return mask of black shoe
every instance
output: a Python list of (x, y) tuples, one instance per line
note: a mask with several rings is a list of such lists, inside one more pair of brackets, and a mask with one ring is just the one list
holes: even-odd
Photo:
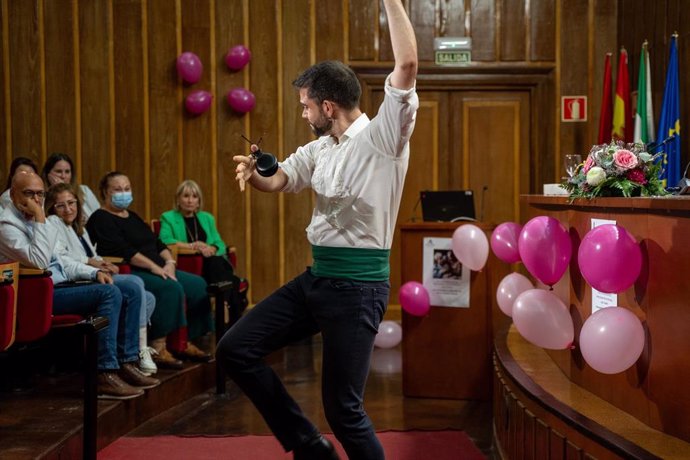
[(319, 434), (319, 435), (302, 444), (293, 450), (294, 460), (339, 460), (339, 457), (333, 445), (330, 441)]

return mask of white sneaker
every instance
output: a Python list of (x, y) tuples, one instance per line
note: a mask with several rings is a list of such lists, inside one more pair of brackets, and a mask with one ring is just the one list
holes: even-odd
[(155, 363), (152, 358), (152, 355), (158, 355), (157, 351), (153, 348), (149, 347), (145, 347), (139, 351), (139, 363), (138, 365), (139, 369), (144, 375), (149, 376), (156, 373), (158, 369)]

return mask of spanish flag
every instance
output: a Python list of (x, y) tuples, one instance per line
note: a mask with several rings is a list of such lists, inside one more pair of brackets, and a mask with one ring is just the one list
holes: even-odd
[(621, 48), (619, 59), (615, 100), (614, 103), (612, 137), (618, 140), (622, 140), (626, 142), (632, 142), (633, 135), (631, 110), (630, 101), (630, 82), (628, 70), (628, 56), (625, 48)]

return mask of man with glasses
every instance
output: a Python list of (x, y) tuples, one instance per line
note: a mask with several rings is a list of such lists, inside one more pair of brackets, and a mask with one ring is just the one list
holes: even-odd
[[(132, 374), (129, 363), (138, 362), (139, 305), (131, 305), (121, 315), (122, 299), (120, 291), (114, 286), (108, 274), (98, 270), (85, 270), (82, 264), (75, 263), (62, 255), (64, 251), (59, 244), (57, 229), (47, 221), (43, 207), (45, 191), (42, 179), (34, 173), (19, 173), (13, 178), (10, 193), (12, 201), (0, 215), (0, 262), (18, 261), (21, 265), (50, 271), (55, 288), (53, 298), (53, 312), (57, 314), (71, 314), (104, 316), (110, 320), (110, 326), (99, 332), (98, 359), (98, 393), (100, 398), (115, 399), (131, 399), (144, 393), (141, 387), (151, 387), (159, 383), (156, 379)], [(74, 284), (73, 281), (97, 281), (87, 284)]]

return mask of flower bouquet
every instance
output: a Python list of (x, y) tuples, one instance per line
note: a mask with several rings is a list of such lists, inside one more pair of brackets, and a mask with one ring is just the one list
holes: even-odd
[(627, 144), (620, 141), (613, 141), (609, 144), (594, 145), (585, 161), (576, 168), (574, 175), (560, 185), (569, 192), (571, 201), (578, 198), (649, 196), (661, 196), (667, 194), (663, 184), (659, 177), (662, 166), (661, 161), (656, 161), (661, 154), (652, 155), (646, 151), (645, 145), (641, 143)]

